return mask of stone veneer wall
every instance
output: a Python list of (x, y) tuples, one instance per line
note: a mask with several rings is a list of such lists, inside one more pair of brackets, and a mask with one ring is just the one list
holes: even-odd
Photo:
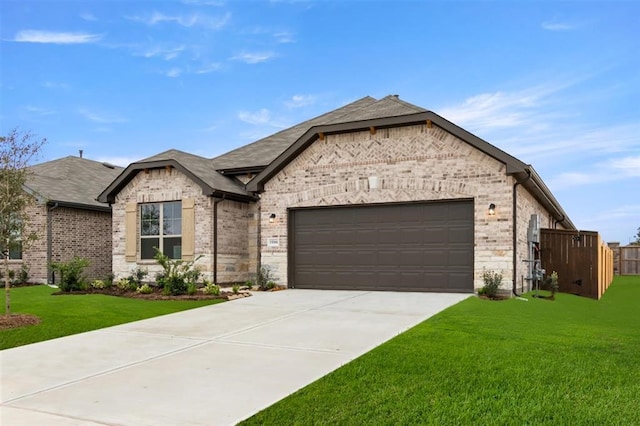
[[(481, 276), (484, 269), (499, 271), (504, 275), (503, 287), (506, 292), (512, 286), (512, 191), (513, 179), (506, 175), (504, 165), (436, 126), (429, 129), (426, 124), (379, 130), (373, 135), (368, 131), (326, 136), (324, 140), (317, 140), (266, 184), (261, 199), (260, 227), (261, 263), (272, 268), (279, 284), (287, 284), (287, 208), (300, 207), (431, 200), (448, 200), (465, 198), (474, 200), (475, 220), (474, 287), (483, 286)], [(522, 205), (519, 209), (519, 215), (528, 218), (532, 211), (531, 207)], [(490, 202), (497, 205), (495, 216), (487, 215)], [(271, 224), (268, 217), (273, 213), (277, 216)]]
[[(139, 172), (118, 195), (113, 206), (113, 271), (117, 279), (128, 276), (136, 267), (145, 268), (149, 271), (147, 281), (154, 281), (156, 274), (163, 270), (152, 260), (138, 260), (134, 262), (127, 262), (125, 256), (125, 207), (128, 202), (140, 203), (174, 201), (190, 198), (195, 199), (195, 257), (202, 256), (195, 264), (203, 273), (203, 277), (209, 280), (213, 280), (213, 237), (214, 233), (213, 220), (214, 199), (202, 194), (202, 188), (188, 177), (176, 169), (153, 169), (146, 172)], [(218, 204), (218, 283), (235, 282), (243, 282), (249, 278), (248, 242), (247, 233), (250, 207), (243, 203), (225, 200)], [(139, 242), (140, 226), (138, 213), (136, 236), (139, 254)]]
[[(59, 207), (50, 211), (51, 243), (51, 261), (56, 262), (66, 262), (77, 256), (89, 260), (90, 264), (85, 270), (85, 276), (88, 280), (105, 279), (111, 271), (111, 245), (112, 233), (111, 212), (105, 212), (63, 207)], [(55, 277), (57, 283), (60, 277)]]

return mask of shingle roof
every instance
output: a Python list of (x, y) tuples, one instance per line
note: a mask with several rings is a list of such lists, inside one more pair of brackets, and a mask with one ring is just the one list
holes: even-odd
[(29, 167), (29, 172), (26, 184), (27, 190), (44, 199), (48, 202), (57, 202), (63, 204), (94, 209), (109, 209), (109, 206), (97, 201), (96, 198), (107, 185), (116, 178), (124, 168), (73, 156), (63, 158), (39, 164)]
[(270, 163), (313, 126), (342, 123), (361, 120), (410, 114), (426, 110), (400, 100), (397, 96), (391, 95), (379, 100), (368, 96), (337, 109), (291, 127), (222, 155), (213, 159), (216, 170), (252, 168), (250, 167), (264, 167)]
[(136, 174), (143, 170), (170, 166), (179, 170), (201, 186), (204, 194), (219, 196), (225, 195), (232, 199), (245, 200), (255, 199), (252, 195), (246, 191), (243, 184), (236, 180), (222, 175), (215, 170), (212, 160), (175, 149), (172, 149), (130, 164), (115, 180), (110, 183), (98, 197), (100, 201), (112, 203), (115, 199), (115, 195), (134, 178)]

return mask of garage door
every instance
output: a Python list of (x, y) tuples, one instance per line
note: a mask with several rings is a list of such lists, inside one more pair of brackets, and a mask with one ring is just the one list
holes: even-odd
[(289, 271), (290, 285), (295, 288), (457, 292), (473, 292), (473, 253), (474, 249), (473, 216), (473, 200), (442, 202), (374, 205), (289, 210), (290, 232)]

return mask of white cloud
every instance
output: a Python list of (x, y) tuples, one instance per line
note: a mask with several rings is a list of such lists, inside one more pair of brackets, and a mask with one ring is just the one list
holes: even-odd
[(273, 34), (273, 36), (279, 44), (280, 43), (284, 44), (287, 43), (291, 43), (295, 42), (295, 40), (292, 33), (284, 31), (282, 32), (278, 32)]
[(271, 119), (271, 115), (269, 110), (264, 108), (254, 112), (242, 111), (238, 113), (238, 117), (240, 120), (250, 124), (267, 124)]
[(223, 66), (219, 63), (211, 63), (197, 69), (194, 74), (206, 74), (220, 70)]
[(193, 5), (212, 6), (217, 7), (221, 7), (225, 5), (225, 1), (211, 0), (182, 0), (182, 4)]
[(271, 112), (267, 109), (264, 108), (257, 111), (252, 112), (246, 111), (240, 111), (238, 114), (238, 118), (242, 121), (253, 125), (268, 126), (278, 128), (285, 128), (289, 126), (287, 124), (275, 119), (271, 116)]
[(66, 89), (70, 88), (70, 85), (66, 83), (49, 81), (45, 81), (42, 85), (44, 87), (50, 89)]
[(544, 30), (553, 31), (569, 31), (574, 29), (577, 27), (573, 24), (570, 24), (566, 22), (562, 22), (555, 20), (549, 20), (551, 21), (546, 21), (541, 24), (541, 26)]
[(12, 41), (21, 42), (39, 43), (62, 44), (78, 44), (93, 43), (99, 41), (102, 37), (102, 35), (79, 32), (56, 32), (33, 30), (24, 30), (18, 32)]
[(551, 181), (554, 188), (564, 188), (596, 184), (640, 177), (640, 156), (629, 156), (620, 158), (613, 158), (606, 161), (590, 165), (587, 172), (567, 172), (561, 173)]
[(285, 102), (285, 105), (290, 108), (297, 108), (306, 106), (314, 104), (316, 101), (316, 97), (311, 95), (296, 94), (289, 100)]
[(85, 20), (86, 21), (97, 21), (98, 19), (91, 13), (85, 12), (87, 13), (81, 13), (80, 15), (81, 19)]
[(165, 22), (177, 24), (186, 27), (191, 27), (198, 26), (213, 29), (220, 29), (227, 25), (231, 18), (231, 13), (228, 11), (224, 16), (216, 17), (198, 13), (194, 13), (186, 15), (168, 15), (155, 11), (151, 15), (144, 17), (135, 16), (127, 18), (131, 20), (144, 23), (151, 26)]
[(23, 108), (27, 111), (27, 112), (38, 115), (44, 116), (56, 114), (54, 110), (47, 109), (30, 105), (28, 105)]
[(617, 173), (616, 172), (628, 177), (640, 177), (640, 156), (631, 156), (617, 159), (612, 159), (608, 161), (607, 165), (611, 168), (613, 173)]
[(272, 52), (245, 52), (234, 56), (230, 59), (243, 62), (249, 64), (255, 64), (264, 62), (272, 59), (276, 55)]
[(146, 58), (160, 57), (166, 60), (171, 60), (177, 58), (185, 49), (184, 45), (173, 48), (168, 48), (154, 47), (150, 48), (141, 54)]
[(114, 123), (123, 123), (128, 121), (124, 118), (114, 115), (96, 113), (85, 108), (78, 109), (78, 113), (90, 121), (97, 123), (105, 124)]
[(179, 68), (175, 67), (163, 73), (165, 74), (164, 75), (168, 77), (173, 78), (179, 77), (182, 73), (182, 70)]

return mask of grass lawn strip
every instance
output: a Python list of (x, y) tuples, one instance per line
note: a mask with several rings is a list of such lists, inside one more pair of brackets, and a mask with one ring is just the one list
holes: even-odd
[(640, 298), (640, 277), (616, 277), (615, 282), (600, 301), (559, 293), (554, 301), (529, 298), (528, 302), (513, 299), (499, 302), (470, 298), (448, 309), (259, 413), (241, 424), (349, 424), (422, 424), (447, 425), (470, 424), (564, 424), (623, 425), (640, 424), (640, 315), (637, 308)]
[[(11, 290), (12, 312), (30, 314), (40, 317), (41, 323), (36, 325), (0, 331), (0, 349), (5, 349), (78, 333), (125, 323), (218, 303), (223, 300), (178, 301), (133, 299), (95, 294), (50, 296), (58, 289), (43, 286), (19, 287)], [(1, 292), (0, 303), (4, 306), (4, 292)]]

